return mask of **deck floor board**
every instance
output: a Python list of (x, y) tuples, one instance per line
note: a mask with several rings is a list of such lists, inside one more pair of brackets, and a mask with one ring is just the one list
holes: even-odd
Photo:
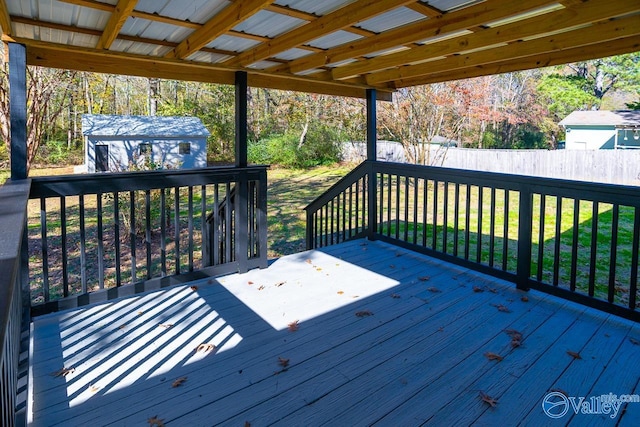
[[(543, 413), (542, 400), (550, 390), (564, 390), (571, 396), (639, 393), (640, 325), (544, 294), (518, 291), (512, 284), (385, 243), (360, 240), (276, 259), (267, 269), (209, 279), (40, 317), (33, 320), (31, 361), (31, 426), (144, 425), (155, 416), (167, 425), (372, 425), (513, 425), (550, 425), (559, 423)], [(640, 403), (628, 403), (615, 419), (569, 411), (561, 423), (637, 425)], [(508, 329), (521, 331), (521, 346), (512, 348)], [(480, 399), (481, 391), (499, 401), (493, 408)], [(503, 361), (487, 360), (487, 351), (503, 356)], [(214, 344), (213, 351), (197, 351), (199, 344)], [(67, 376), (52, 375), (63, 368), (73, 369)], [(298, 331), (290, 331), (288, 325), (297, 321)], [(583, 359), (574, 359), (567, 351), (579, 353)], [(279, 365), (280, 358), (288, 359), (288, 366)]]

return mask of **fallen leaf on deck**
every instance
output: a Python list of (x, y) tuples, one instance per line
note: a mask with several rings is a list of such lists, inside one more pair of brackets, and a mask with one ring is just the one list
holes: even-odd
[(289, 331), (294, 332), (298, 330), (299, 329), (299, 325), (298, 320), (296, 320), (288, 324), (288, 327)]
[(253, 285), (254, 283), (255, 282), (249, 281), (248, 280), (248, 285)]
[(196, 291), (198, 290), (198, 286), (192, 285), (194, 286), (190, 286), (190, 288), (192, 291)]
[(511, 337), (511, 344), (512, 348), (515, 348), (520, 346), (521, 345), (522, 335), (519, 331), (512, 329), (506, 329), (505, 332), (506, 333)]
[(402, 297), (398, 294), (394, 294), (396, 293), (389, 295), (392, 297), (390, 298), (398, 299)]
[(486, 403), (492, 407), (496, 407), (498, 402), (497, 400), (491, 397), (485, 393), (481, 391), (480, 390), (479, 394), (482, 401)]
[(634, 345), (640, 345), (640, 341), (637, 340), (633, 338), (629, 338), (629, 341)]
[(571, 356), (575, 359), (582, 359), (581, 355), (577, 352), (571, 351), (567, 351), (566, 353)]
[(259, 290), (263, 290), (264, 289), (264, 285), (262, 285), (257, 288)]
[(521, 299), (522, 302), (528, 302), (529, 300), (527, 296), (522, 296)]
[(74, 372), (75, 370), (75, 368), (71, 367), (67, 368), (63, 367), (63, 368), (57, 371), (52, 373), (51, 375), (55, 377), (59, 377), (61, 376), (65, 377), (69, 374)]
[(498, 293), (498, 290), (494, 288), (488, 288), (489, 292), (496, 294)]
[(313, 264), (312, 263), (311, 259), (307, 259), (305, 262), (309, 264)]
[(475, 285), (473, 287), (473, 292), (480, 293), (480, 292), (484, 292), (484, 289), (481, 288)]
[(283, 367), (287, 367), (289, 364), (290, 359), (281, 357), (278, 357), (278, 364)]
[(251, 425), (247, 420), (244, 425), (244, 427), (251, 427)]
[(92, 393), (95, 393), (100, 390), (100, 388), (96, 386), (92, 385), (89, 387), (89, 391)]
[(437, 293), (442, 292), (441, 290), (435, 287), (431, 287), (427, 288), (427, 290), (433, 293)]
[(195, 350), (197, 352), (206, 352), (211, 351), (216, 349), (216, 346), (210, 343), (203, 343), (199, 345), (198, 345)]
[(181, 377), (177, 379), (172, 383), (172, 388), (175, 388), (181, 386), (187, 379), (187, 377)]
[(157, 326), (167, 329), (171, 328), (175, 325), (171, 324), (160, 324)]
[(498, 309), (498, 311), (507, 313), (511, 313), (511, 310), (507, 307), (501, 304), (491, 304)]
[(138, 310), (137, 315), (141, 315), (145, 313), (143, 311), (139, 311)]
[(396, 266), (392, 264), (390, 264), (389, 267), (393, 269), (397, 267)]
[(320, 267), (316, 267), (317, 272), (318, 271), (322, 271), (322, 268)]
[(502, 361), (503, 359), (503, 357), (497, 354), (491, 352), (487, 352), (483, 355), (489, 360), (493, 360)]
[(275, 284), (276, 287), (280, 287), (286, 283), (286, 281), (281, 281), (283, 282), (279, 282)]
[(418, 277), (418, 280), (422, 281), (426, 281), (430, 280), (430, 276), (420, 276), (422, 277)]
[(124, 325), (119, 326), (119, 329), (125, 329), (127, 326), (127, 324), (122, 324)]
[(147, 423), (148, 422), (150, 426), (162, 427), (166, 427), (165, 426), (162, 419), (157, 418), (157, 416), (155, 416), (153, 417), (148, 419)]
[(344, 294), (344, 291), (339, 291), (336, 293), (340, 295)]
[(363, 311), (358, 311), (354, 314), (358, 317), (362, 317), (371, 316), (374, 314), (371, 311), (367, 310), (361, 310)]

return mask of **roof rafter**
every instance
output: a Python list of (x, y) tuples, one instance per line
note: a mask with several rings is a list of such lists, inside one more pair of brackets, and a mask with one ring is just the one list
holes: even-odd
[(524, 57), (599, 43), (609, 40), (640, 35), (640, 15), (633, 15), (628, 17), (609, 21), (550, 36), (480, 51), (464, 55), (455, 56), (444, 59), (423, 64), (402, 67), (395, 69), (370, 74), (366, 77), (367, 83), (374, 85), (382, 83), (426, 75), (435, 73), (488, 64)]
[(321, 17), (314, 21), (286, 33), (272, 40), (247, 51), (227, 62), (231, 65), (237, 65), (246, 66), (307, 42), (329, 33), (348, 27), (353, 24), (378, 15), (387, 11), (392, 7), (399, 7), (416, 1), (414, 0), (358, 0)]
[(11, 20), (6, 5), (5, 0), (0, 0), (0, 28), (3, 34), (5, 34), (9, 36), (13, 33), (11, 25)]
[(439, 82), (472, 78), (492, 74), (498, 74), (552, 66), (581, 61), (591, 57), (607, 57), (640, 50), (640, 39), (636, 36), (622, 38), (614, 41), (609, 41), (540, 55), (536, 55), (505, 61), (495, 64), (491, 64), (468, 67), (451, 72), (440, 72), (412, 78), (402, 79), (395, 81), (396, 88), (400, 88), (418, 85), (430, 84)]
[(595, 3), (591, 2), (584, 3), (579, 14), (571, 9), (562, 9), (536, 16), (529, 19), (491, 28), (484, 29), (472, 35), (465, 35), (416, 47), (410, 50), (382, 56), (339, 67), (334, 68), (333, 77), (337, 79), (343, 79), (358, 75), (377, 71), (412, 63), (425, 62), (440, 57), (481, 48), (501, 43), (510, 43), (529, 37), (552, 32), (561, 24), (567, 27), (575, 27), (640, 11), (640, 3), (635, 0), (621, 0), (614, 2)]
[(138, 0), (119, 0), (111, 16), (104, 29), (101, 37), (96, 46), (99, 49), (109, 49), (111, 45), (116, 38), (122, 27), (131, 14), (131, 12), (135, 7)]
[[(487, 1), (462, 9), (446, 13), (438, 17), (424, 20), (382, 33), (365, 40), (359, 40), (322, 52), (304, 57), (290, 62), (287, 70), (292, 73), (297, 73), (370, 53), (373, 49), (380, 51), (423, 40), (427, 38), (467, 29), (469, 25), (479, 25), (512, 15), (556, 3), (554, 0), (530, 0), (514, 2), (505, 2), (501, 0), (487, 0)], [(270, 71), (284, 71), (279, 67), (275, 67)]]
[(199, 29), (190, 35), (166, 56), (168, 58), (174, 58), (183, 59), (195, 52), (217, 37), (225, 33), (239, 23), (253, 15), (275, 0), (244, 0), (232, 3), (212, 18)]

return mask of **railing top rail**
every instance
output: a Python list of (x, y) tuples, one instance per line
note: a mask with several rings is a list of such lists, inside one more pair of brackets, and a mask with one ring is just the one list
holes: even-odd
[(534, 192), (608, 203), (616, 203), (640, 207), (640, 188), (635, 186), (567, 180), (554, 178), (539, 177), (470, 170), (385, 162), (375, 162), (374, 167), (377, 172), (388, 173), (431, 179), (436, 179), (482, 186), (494, 186), (499, 183), (498, 188), (513, 190), (519, 190), (525, 187)]
[(249, 178), (259, 178), (260, 174), (265, 173), (269, 166), (258, 165), (244, 168), (230, 167), (215, 167), (196, 169), (180, 169), (91, 174), (65, 175), (33, 178), (30, 198), (51, 197), (101, 193), (117, 191), (142, 190), (180, 186), (202, 185), (206, 184), (236, 180), (244, 173)]
[(365, 175), (372, 162), (368, 161), (364, 161), (328, 189), (326, 192), (319, 196), (303, 209), (308, 212), (313, 212), (331, 200), (347, 187), (346, 186), (351, 184)]
[(27, 179), (18, 181), (9, 181), (0, 187), (0, 231), (0, 354), (5, 351), (4, 347), (6, 327), (10, 314), (10, 307), (15, 289), (15, 282), (18, 272), (16, 271), (17, 259), (19, 259), (23, 233), (26, 221), (28, 196), (31, 180)]

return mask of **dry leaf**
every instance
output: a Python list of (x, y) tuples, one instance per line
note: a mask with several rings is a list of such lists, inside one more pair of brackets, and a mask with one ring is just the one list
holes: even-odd
[(363, 310), (355, 313), (355, 314), (357, 317), (361, 317), (372, 316), (373, 314), (371, 311), (367, 310)]
[(172, 327), (175, 325), (171, 324), (160, 324), (157, 326), (167, 329), (173, 328)]
[(427, 288), (427, 290), (433, 293), (437, 293), (442, 292), (441, 290), (435, 287), (431, 287)]
[(187, 379), (187, 377), (181, 377), (173, 381), (172, 386), (172, 388), (175, 388), (181, 386)]
[(89, 390), (91, 393), (95, 393), (100, 390), (100, 388), (94, 385), (90, 385)]
[(491, 352), (487, 352), (483, 354), (489, 360), (495, 360), (499, 362), (503, 360), (503, 357), (497, 354)]
[(165, 427), (165, 426), (162, 419), (160, 419), (156, 416), (153, 417), (148, 419), (147, 423), (148, 422), (150, 426), (161, 427)]
[(127, 326), (127, 324), (122, 324), (124, 325), (119, 326), (119, 329), (125, 329)]
[(192, 291), (196, 291), (198, 290), (198, 286), (192, 285), (194, 286), (190, 286), (190, 288)]
[(507, 307), (501, 304), (491, 304), (498, 309), (498, 311), (507, 313), (511, 313), (511, 310)]
[(289, 364), (290, 359), (281, 357), (278, 357), (278, 364), (281, 366), (286, 368)]
[(145, 313), (143, 311), (139, 311), (138, 310), (137, 315), (141, 315)]
[(258, 287), (258, 290), (263, 290), (265, 288), (264, 285), (262, 285)]
[(481, 391), (480, 390), (479, 394), (482, 401), (486, 403), (492, 407), (496, 407), (498, 402), (497, 400), (491, 397), (485, 393)]
[(398, 294), (394, 294), (396, 293), (389, 295), (392, 297), (390, 298), (398, 299), (402, 297)]
[(511, 337), (511, 344), (512, 348), (515, 348), (520, 346), (521, 345), (522, 335), (519, 331), (511, 329), (508, 329), (504, 331)]
[(430, 276), (422, 276), (417, 278), (419, 279), (417, 280), (424, 281), (428, 281), (430, 280)]
[(339, 291), (336, 293), (340, 295), (344, 294), (344, 291)]
[(489, 292), (496, 294), (498, 293), (498, 290), (494, 288), (488, 288)]
[(481, 288), (475, 285), (473, 287), (473, 292), (480, 293), (480, 292), (484, 292), (484, 289)]
[(575, 359), (582, 359), (581, 355), (577, 352), (571, 351), (567, 351), (566, 353), (571, 356)]
[(312, 263), (311, 259), (307, 259), (305, 262), (308, 264), (312, 264)]
[(299, 325), (298, 320), (296, 320), (288, 324), (288, 327), (289, 331), (294, 332), (298, 330), (299, 329)]
[(248, 281), (248, 285), (252, 285), (255, 283), (252, 281)]
[(393, 264), (390, 264), (389, 267), (393, 269), (397, 267)]
[(216, 349), (216, 346), (210, 343), (203, 343), (199, 345), (198, 345), (196, 349), (194, 350), (197, 352), (206, 352), (211, 351)]
[(65, 377), (69, 374), (74, 372), (75, 370), (75, 368), (71, 367), (67, 368), (63, 367), (63, 368), (57, 371), (52, 373), (51, 375), (55, 377)]
[(276, 287), (280, 287), (286, 283), (286, 281), (281, 281), (283, 282), (279, 282), (275, 284)]
[(640, 345), (640, 341), (637, 340), (633, 338), (629, 338), (629, 341), (634, 345)]
[(522, 296), (521, 299), (522, 302), (528, 302), (529, 300), (527, 296)]

